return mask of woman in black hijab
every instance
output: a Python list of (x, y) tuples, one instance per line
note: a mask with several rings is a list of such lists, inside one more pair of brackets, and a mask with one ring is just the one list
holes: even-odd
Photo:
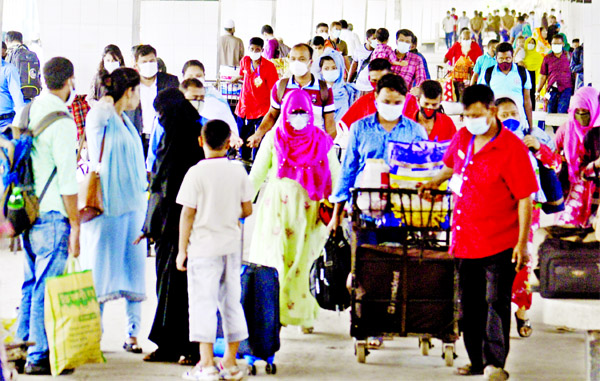
[(164, 129), (164, 134), (160, 140), (151, 174), (149, 204), (143, 232), (145, 236), (155, 242), (156, 255), (157, 289), (158, 304), (153, 325), (148, 338), (159, 347), (156, 351), (146, 356), (145, 361), (158, 362), (178, 362), (183, 365), (194, 365), (199, 359), (198, 343), (190, 343), (189, 338), (187, 274), (177, 270), (175, 261), (178, 251), (179, 223), (182, 207), (176, 203), (176, 198), (185, 175), (189, 169), (205, 157), (198, 140), (201, 132), (200, 116), (197, 111), (178, 89), (170, 88), (159, 92), (154, 102), (154, 107), (157, 113), (160, 124)]

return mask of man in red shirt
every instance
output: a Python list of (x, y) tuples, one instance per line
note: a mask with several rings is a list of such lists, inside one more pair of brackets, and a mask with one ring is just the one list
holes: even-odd
[(439, 82), (432, 80), (425, 80), (420, 86), (419, 109), (408, 117), (424, 127), (427, 131), (429, 140), (434, 141), (440, 141), (451, 140), (456, 132), (456, 128), (452, 119), (440, 110), (443, 90)]
[(444, 63), (448, 63), (453, 66), (455, 65), (460, 58), (464, 56), (469, 58), (473, 65), (477, 60), (483, 53), (480, 47), (471, 37), (471, 32), (465, 27), (460, 34), (460, 39), (449, 49), (444, 58)]
[[(262, 121), (264, 116), (269, 112), (271, 90), (278, 79), (278, 74), (274, 64), (270, 61), (262, 57), (264, 42), (261, 38), (255, 37), (250, 39), (248, 55), (241, 60), (239, 76), (232, 79), (233, 84), (243, 78), (243, 83), (239, 101), (236, 107), (235, 112), (240, 138), (245, 140), (253, 134)], [(253, 160), (253, 152), (251, 148), (244, 146), (241, 150), (242, 158), (246, 160)]]
[(475, 85), (466, 89), (463, 96), (464, 113), (466, 126), (455, 135), (444, 157), (445, 166), (431, 182), (421, 185), (420, 194), (427, 193), (427, 189), (437, 189), (444, 181), (449, 180), (449, 187), (455, 195), (451, 248), (450, 252), (455, 256), (459, 280), (459, 291), (462, 314), (460, 326), (471, 364), (457, 370), (460, 375), (484, 374), (487, 379), (506, 380), (508, 375), (504, 368), (509, 348), (511, 316), (511, 291), (515, 273), (528, 263), (527, 243), (531, 220), (532, 203), (531, 195), (538, 190), (537, 181), (530, 162), (526, 146), (497, 119), (497, 111), (492, 90), (484, 85)]
[[(375, 92), (372, 91), (356, 100), (340, 120), (339, 124), (342, 131), (348, 131), (353, 123), (367, 116), (374, 114), (377, 110), (375, 99)], [(379, 79), (385, 75), (391, 72), (391, 65), (388, 60), (380, 58), (371, 60), (368, 66), (368, 70), (369, 78), (374, 89)], [(418, 110), (418, 104), (416, 98), (409, 93), (406, 97), (403, 115), (408, 117), (413, 114)]]

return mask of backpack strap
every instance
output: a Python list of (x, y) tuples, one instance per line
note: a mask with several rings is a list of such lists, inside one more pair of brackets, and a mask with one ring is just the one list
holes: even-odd
[(277, 95), (277, 101), (281, 106), (282, 102), (290, 78), (283, 78), (278, 82)]
[(55, 177), (57, 173), (57, 167), (55, 167), (52, 172), (43, 189), (38, 199), (38, 205), (41, 204), (42, 201), (51, 183)]
[(317, 80), (319, 81), (319, 90), (322, 103), (322, 105), (323, 111), (329, 99), (329, 89), (326, 82), (321, 80)]
[(71, 116), (67, 112), (61, 111), (56, 111), (50, 113), (43, 117), (37, 125), (33, 128), (31, 133), (33, 138), (38, 136), (47, 128), (52, 124), (57, 121), (61, 119), (67, 118), (71, 119)]
[(486, 70), (484, 80), (485, 78), (485, 82), (488, 87), (490, 86), (492, 76), (495, 66), (492, 66), (487, 69)]

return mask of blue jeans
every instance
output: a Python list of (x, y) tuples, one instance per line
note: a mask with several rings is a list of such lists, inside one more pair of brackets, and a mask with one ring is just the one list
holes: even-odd
[(454, 36), (454, 32), (450, 32), (445, 34), (445, 42), (448, 49), (453, 45)]
[(53, 211), (41, 214), (29, 231), (24, 233), (23, 240), (25, 253), (24, 282), (22, 288), (22, 297), (18, 323), (17, 336), (20, 340), (36, 342), (28, 349), (27, 362), (33, 364), (37, 364), (47, 359), (49, 355), (48, 343), (44, 326), (44, 306), (45, 284), (47, 278), (62, 275), (64, 271), (68, 254), (68, 240), (70, 232), (70, 226), (67, 219), (58, 212)]
[(568, 88), (561, 92), (556, 89), (550, 89), (550, 99), (548, 105), (548, 113), (568, 113), (569, 103), (570, 105), (570, 99), (572, 95), (572, 88)]
[[(126, 299), (126, 312), (128, 319), (128, 327), (127, 329), (128, 337), (133, 337), (137, 338), (140, 331), (142, 310), (141, 306), (141, 302), (131, 301)], [(103, 314), (105, 303), (99, 303), (101, 314), (102, 316)]]

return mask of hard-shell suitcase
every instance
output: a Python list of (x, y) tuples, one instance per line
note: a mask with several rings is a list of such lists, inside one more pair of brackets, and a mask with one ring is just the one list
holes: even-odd
[(541, 296), (545, 298), (575, 298), (600, 299), (600, 242), (584, 242), (580, 240), (574, 241), (552, 237), (545, 240), (539, 248), (540, 266), (540, 288)]

